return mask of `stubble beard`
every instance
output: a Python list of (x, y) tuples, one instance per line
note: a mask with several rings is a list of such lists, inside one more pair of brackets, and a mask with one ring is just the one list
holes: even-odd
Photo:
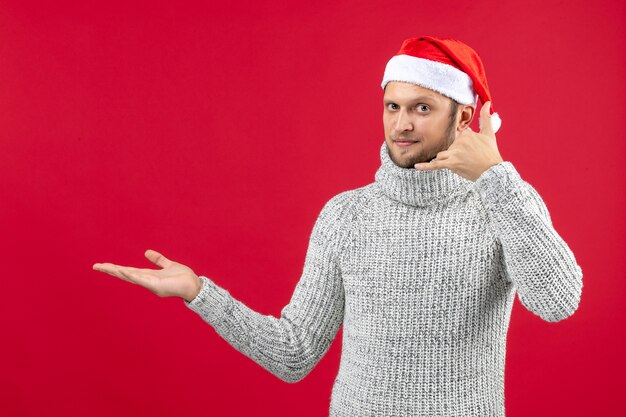
[[(410, 156), (408, 160), (400, 161), (396, 160), (390, 151), (389, 154), (394, 163), (399, 166), (405, 168), (414, 168), (414, 165), (418, 163), (429, 162), (436, 157), (436, 155), (440, 152), (448, 149), (455, 139), (455, 134), (454, 129), (456, 122), (456, 116), (449, 124), (444, 134), (445, 140), (441, 141), (439, 146), (426, 154), (422, 152)], [(398, 157), (402, 158), (399, 154)]]

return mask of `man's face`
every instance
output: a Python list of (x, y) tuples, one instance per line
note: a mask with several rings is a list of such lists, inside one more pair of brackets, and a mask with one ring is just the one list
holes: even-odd
[(412, 84), (394, 81), (387, 83), (384, 94), (384, 105), (383, 122), (385, 133), (385, 138), (391, 159), (400, 167), (413, 168), (416, 163), (429, 161), (436, 157), (437, 153), (447, 149), (452, 143), (456, 137), (456, 129), (457, 113), (451, 119), (452, 100), (435, 91)]

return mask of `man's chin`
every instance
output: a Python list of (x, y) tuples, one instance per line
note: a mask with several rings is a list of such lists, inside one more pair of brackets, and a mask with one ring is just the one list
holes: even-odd
[(390, 156), (393, 162), (398, 166), (404, 168), (414, 168), (414, 165), (419, 162), (419, 158), (414, 157), (410, 157), (394, 155), (390, 155)]

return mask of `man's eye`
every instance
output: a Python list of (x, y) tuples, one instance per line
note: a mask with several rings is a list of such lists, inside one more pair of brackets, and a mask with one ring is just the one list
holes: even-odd
[(397, 104), (393, 103), (389, 103), (388, 106), (389, 109), (392, 110), (396, 110), (398, 108)]
[(429, 110), (429, 107), (426, 105), (421, 104), (417, 106), (418, 110), (427, 111)]

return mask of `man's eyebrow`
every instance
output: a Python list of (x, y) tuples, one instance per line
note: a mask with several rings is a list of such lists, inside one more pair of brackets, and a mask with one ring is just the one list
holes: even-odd
[[(423, 95), (419, 96), (409, 100), (409, 102), (421, 101), (424, 100), (437, 101), (437, 98), (433, 96), (427, 95)], [(396, 101), (392, 98), (387, 98), (383, 100), (386, 102), (392, 102)]]
[(415, 101), (420, 100), (427, 100), (438, 101), (438, 98), (434, 96), (428, 95), (423, 95), (416, 98)]

